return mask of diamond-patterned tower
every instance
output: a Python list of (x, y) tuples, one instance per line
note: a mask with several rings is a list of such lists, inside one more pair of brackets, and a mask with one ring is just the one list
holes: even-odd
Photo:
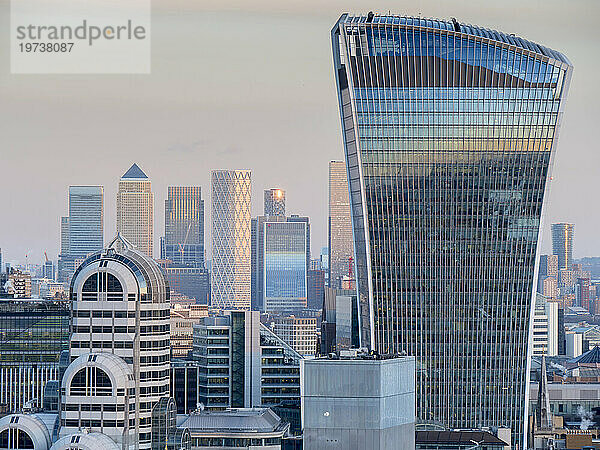
[(212, 252), (211, 301), (212, 305), (225, 308), (242, 309), (250, 309), (250, 299), (251, 231), (251, 170), (214, 170), (212, 174)]

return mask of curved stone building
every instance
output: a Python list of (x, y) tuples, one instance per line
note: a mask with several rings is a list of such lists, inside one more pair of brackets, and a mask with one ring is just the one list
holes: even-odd
[(104, 434), (96, 432), (89, 433), (84, 431), (85, 432), (79, 432), (65, 436), (56, 441), (49, 450), (121, 450), (120, 446), (116, 444), (113, 440)]
[(107, 248), (88, 257), (75, 272), (71, 285), (72, 315), (72, 332), (70, 345), (71, 363), (64, 376), (61, 391), (64, 398), (60, 413), (61, 419), (60, 437), (75, 433), (80, 428), (106, 433), (124, 448), (151, 448), (151, 416), (153, 406), (163, 397), (169, 397), (170, 341), (170, 301), (169, 288), (159, 267), (151, 258), (136, 250), (122, 236), (118, 235)]
[(46, 426), (41, 420), (34, 416), (21, 414), (12, 414), (0, 418), (0, 450), (11, 449), (24, 449), (49, 450), (51, 443), (51, 438)]
[(524, 419), (527, 415), (528, 339), (530, 335), (540, 220), (572, 67), (567, 58), (560, 53), (518, 37), (456, 21), (369, 14), (365, 16), (343, 15), (331, 32), (352, 212), (362, 345), (383, 353), (406, 352), (417, 357), (417, 420), (455, 428), (478, 428), (484, 426), (509, 426), (513, 431), (513, 445), (524, 446)]

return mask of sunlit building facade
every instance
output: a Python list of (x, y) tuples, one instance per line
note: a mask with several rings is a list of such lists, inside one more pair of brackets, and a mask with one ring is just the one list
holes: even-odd
[(555, 223), (551, 225), (552, 238), (553, 254), (558, 256), (558, 269), (566, 269), (570, 270), (572, 265), (573, 244), (574, 232), (574, 224), (568, 223)]
[(344, 161), (330, 161), (329, 166), (329, 202), (328, 245), (329, 249), (328, 274), (329, 286), (336, 288), (341, 287), (341, 281), (343, 277), (349, 275), (353, 254), (353, 241), (347, 173), (346, 166)]
[(285, 208), (286, 199), (286, 195), (284, 190), (279, 188), (273, 188), (264, 190), (264, 216), (285, 216), (286, 209)]
[(433, 422), (452, 428), (478, 428), (484, 426), (509, 426), (513, 431), (513, 445), (524, 446), (524, 419), (527, 415), (528, 339), (531, 333), (537, 250), (543, 202), (572, 68), (566, 57), (555, 51), (517, 37), (457, 22), (370, 14), (366, 16), (342, 16), (331, 33), (349, 183), (356, 262), (361, 344), (383, 353), (407, 352), (417, 358), (417, 417), (420, 422)]
[(151, 182), (145, 173), (141, 170), (137, 164), (133, 164), (121, 178), (119, 184), (117, 195), (117, 232), (119, 233), (135, 246), (135, 248), (150, 257), (153, 257), (153, 216), (154, 195), (151, 190)]
[(212, 175), (212, 254), (211, 277), (211, 305), (220, 307), (250, 309), (251, 285), (251, 170), (213, 170)]

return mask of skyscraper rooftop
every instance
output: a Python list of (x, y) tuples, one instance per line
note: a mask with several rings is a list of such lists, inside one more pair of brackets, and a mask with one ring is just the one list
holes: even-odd
[(122, 177), (122, 179), (147, 179), (148, 177), (136, 163), (134, 163), (127, 171)]

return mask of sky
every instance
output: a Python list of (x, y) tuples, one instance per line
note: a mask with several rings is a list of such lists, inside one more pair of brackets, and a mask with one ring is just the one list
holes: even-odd
[[(97, 184), (105, 186), (105, 241), (115, 234), (116, 192), (119, 178), (134, 161), (149, 175), (155, 195), (155, 256), (159, 250), (158, 241), (164, 230), (164, 203), (168, 185), (201, 185), (206, 207), (206, 242), (210, 243), (210, 170), (215, 169), (252, 169), (253, 215), (262, 214), (262, 189), (279, 186), (287, 191), (287, 212), (311, 217), (313, 254), (327, 243), (327, 217), (328, 161), (344, 159), (331, 55), (330, 30), (341, 13), (387, 12), (457, 20), (519, 35), (565, 53), (575, 66), (560, 136), (546, 212), (542, 251), (550, 251), (550, 222), (565, 221), (576, 223), (575, 257), (600, 255), (600, 210), (594, 200), (597, 191), (600, 156), (595, 132), (600, 122), (599, 46), (600, 42), (600, 3), (596, 0), (412, 1), (188, 0), (152, 0), (152, 71), (150, 75), (10, 75), (8, 31), (0, 33), (0, 247), (5, 261), (40, 262), (45, 250), (53, 260), (58, 255), (60, 217), (67, 214), (68, 185)], [(9, 1), (0, 0), (0, 31), (9, 29)]]

